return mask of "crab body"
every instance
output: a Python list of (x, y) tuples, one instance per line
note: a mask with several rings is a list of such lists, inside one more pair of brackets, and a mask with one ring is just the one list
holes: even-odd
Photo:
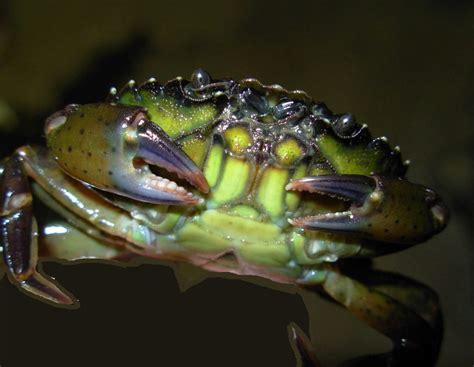
[[(162, 85), (151, 79), (138, 87), (132, 80), (119, 93), (113, 88), (106, 102), (81, 106), (72, 104), (52, 115), (46, 123), (47, 148), (23, 146), (4, 163), (0, 190), (2, 246), (8, 275), (22, 289), (56, 304), (72, 304), (72, 298), (53, 281), (36, 270), (37, 255), (70, 260), (89, 258), (124, 260), (128, 255), (188, 262), (211, 271), (260, 276), (274, 281), (307, 287), (316, 286), (398, 344), (405, 337), (404, 332), (413, 327), (418, 329), (413, 338), (417, 353), (397, 353), (399, 360), (431, 353), (430, 363), (434, 363), (440, 339), (438, 327), (439, 312), (434, 293), (403, 278), (389, 278), (373, 270), (373, 279), (384, 279), (378, 287), (389, 287), (385, 292), (346, 276), (342, 270), (345, 258), (370, 257), (399, 250), (424, 240), (443, 229), (447, 221), (447, 210), (434, 191), (403, 179), (408, 164), (402, 162), (398, 148), (391, 149), (385, 138), (372, 138), (366, 125), (359, 125), (351, 114), (334, 115), (323, 103), (313, 101), (304, 91), (288, 91), (277, 85), (265, 86), (252, 78), (237, 82), (230, 79), (212, 80), (206, 72), (198, 69), (189, 81), (178, 78)], [(40, 220), (39, 242), (32, 210), (33, 196), (66, 220), (61, 222)], [(293, 328), (293, 341), (303, 355), (311, 354), (301, 333)], [(423, 295), (429, 302), (409, 306), (405, 298)], [(82, 237), (80, 243), (66, 245), (78, 229)], [(357, 290), (355, 299), (348, 296), (348, 284)], [(384, 319), (396, 318), (401, 326), (393, 327)], [(426, 346), (417, 335), (433, 339)], [(388, 300), (400, 304), (394, 308)], [(413, 311), (420, 313), (413, 319)]]

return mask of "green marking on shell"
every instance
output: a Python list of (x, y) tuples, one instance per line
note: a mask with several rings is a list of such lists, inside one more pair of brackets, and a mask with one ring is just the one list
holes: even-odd
[(274, 167), (267, 167), (263, 173), (258, 188), (257, 201), (272, 217), (276, 217), (282, 215), (286, 209), (284, 206), (284, 197), (286, 193), (285, 186), (288, 182), (289, 174), (288, 170)]
[(214, 187), (217, 183), (219, 178), (222, 171), (222, 166), (224, 159), (224, 151), (223, 147), (219, 144), (214, 144), (211, 148), (206, 162), (204, 168), (204, 174), (207, 180), (210, 187)]
[(287, 166), (291, 165), (301, 157), (303, 153), (303, 149), (300, 144), (296, 139), (292, 138), (288, 138), (283, 141), (278, 143), (275, 148), (275, 154), (277, 157), (280, 164)]
[[(300, 203), (301, 199), (301, 193), (296, 191), (289, 191), (287, 192), (286, 193), (285, 200), (288, 211), (289, 210), (293, 212), (297, 209)], [(304, 177), (306, 173), (307, 167), (308, 166), (304, 164), (300, 164), (296, 169), (294, 173), (292, 178), (294, 179), (298, 179)]]
[(214, 105), (208, 104), (185, 104), (170, 96), (160, 95), (154, 94), (146, 90), (141, 89), (138, 93), (138, 98), (133, 92), (129, 91), (120, 96), (119, 102), (124, 104), (141, 106), (146, 108), (151, 120), (158, 124), (171, 138), (175, 138), (184, 134), (206, 126), (212, 123), (215, 119), (218, 112)]
[(231, 152), (243, 154), (249, 148), (252, 143), (252, 138), (249, 131), (242, 126), (236, 126), (227, 129), (224, 133), (224, 137), (226, 142), (226, 146)]
[(249, 182), (251, 171), (251, 164), (246, 160), (230, 156), (226, 156), (222, 174), (221, 175), (219, 183), (216, 185), (211, 194), (209, 200), (216, 205), (220, 205), (234, 201), (240, 198), (244, 195)]
[(384, 155), (382, 151), (368, 148), (366, 145), (349, 145), (345, 142), (337, 139), (329, 134), (325, 134), (317, 137), (317, 144), (321, 152), (324, 156), (339, 173), (368, 175), (374, 172), (380, 172), (383, 168), (382, 166)]
[(184, 137), (178, 141), (179, 145), (180, 145), (182, 150), (194, 161), (198, 167), (202, 167), (204, 163), (209, 145), (209, 137), (200, 135), (196, 135), (192, 134), (194, 135), (189, 135)]

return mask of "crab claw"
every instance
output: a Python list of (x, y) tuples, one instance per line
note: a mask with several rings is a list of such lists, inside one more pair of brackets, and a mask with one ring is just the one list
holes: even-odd
[(434, 191), (423, 186), (411, 183), (403, 179), (383, 176), (343, 175), (321, 175), (323, 176), (307, 177), (292, 181), (287, 185), (286, 189), (328, 195), (351, 202), (347, 211), (314, 215), (289, 219), (290, 224), (310, 230), (342, 233), (359, 236), (363, 238), (386, 242), (405, 244), (415, 244), (425, 240), (444, 229), (449, 219), (448, 209)]
[(103, 103), (105, 104), (71, 105), (53, 115), (46, 121), (45, 129), (49, 146), (53, 156), (65, 172), (71, 176), (96, 188), (145, 202), (170, 205), (192, 205), (198, 203), (202, 200), (172, 180), (154, 174), (149, 166), (158, 167), (175, 174), (205, 194), (210, 189), (202, 172), (195, 164), (168, 136), (158, 125), (148, 119), (144, 108)]

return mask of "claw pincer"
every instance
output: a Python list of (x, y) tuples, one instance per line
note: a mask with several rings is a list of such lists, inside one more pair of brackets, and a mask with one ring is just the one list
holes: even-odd
[(448, 210), (436, 193), (432, 190), (400, 178), (378, 176), (350, 175), (321, 175), (323, 176), (307, 177), (288, 183), (287, 189), (327, 195), (351, 202), (348, 210), (340, 212), (315, 215), (290, 219), (291, 224), (311, 230), (342, 233), (359, 236), (366, 239), (387, 242), (405, 244), (413, 244), (421, 242), (439, 232), (445, 227), (448, 220)]
[(113, 104), (91, 104), (79, 106), (72, 105), (53, 115), (48, 120), (45, 127), (48, 143), (51, 153), (63, 170), (73, 177), (99, 189), (140, 201), (159, 204), (186, 205), (196, 204), (201, 200), (173, 181), (163, 178), (152, 173), (149, 165), (156, 166), (176, 174), (204, 193), (209, 190), (206, 179), (200, 170), (188, 156), (155, 124), (147, 119), (146, 110), (140, 107), (130, 107)]

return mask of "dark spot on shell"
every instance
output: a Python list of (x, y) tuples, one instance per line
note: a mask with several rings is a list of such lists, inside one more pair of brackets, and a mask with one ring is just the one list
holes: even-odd
[(98, 168), (98, 172), (102, 172), (102, 169), (100, 168)]
[(384, 233), (388, 233), (389, 231), (386, 227), (384, 230)]
[(108, 171), (109, 176), (110, 175), (113, 175), (113, 172), (112, 171)]
[(370, 222), (368, 225), (369, 228), (373, 226), (372, 225)]
[(105, 122), (105, 125), (108, 126), (111, 124), (109, 122)]
[(246, 103), (249, 105), (260, 114), (262, 115), (268, 113), (269, 110), (268, 103), (264, 96), (261, 95), (256, 91), (250, 88), (248, 88), (242, 92), (242, 95)]
[(67, 162), (64, 163), (65, 167), (69, 167), (68, 166)]
[(79, 117), (82, 118), (84, 118), (84, 113), (81, 113)]
[(70, 145), (68, 148), (68, 152), (72, 152), (72, 148)]
[(98, 119), (98, 121), (101, 121), (99, 122), (103, 121), (103, 116), (99, 116)]
[(349, 113), (345, 113), (345, 114), (339, 116), (337, 120), (333, 123), (333, 128), (336, 133), (343, 136), (348, 136), (352, 134), (358, 126), (355, 119), (353, 115)]
[(62, 152), (62, 147), (60, 147), (59, 150), (59, 152)]
[(84, 135), (85, 130), (84, 129), (83, 127), (81, 130), (80, 128), (80, 134), (83, 135)]
[(272, 113), (275, 119), (282, 119), (284, 118), (295, 114), (305, 107), (304, 106), (301, 102), (289, 100), (282, 100), (279, 104), (275, 105), (272, 109)]
[(83, 173), (86, 174), (89, 172), (87, 170), (83, 170)]
[(384, 214), (384, 219), (387, 219), (388, 217), (387, 213), (385, 216)]
[(396, 219), (395, 222), (395, 224), (399, 224), (399, 219)]
[(70, 131), (71, 129), (70, 125), (69, 127), (68, 125), (67, 130)]
[(200, 68), (196, 70), (192, 73), (191, 80), (191, 84), (194, 89), (198, 89), (210, 84), (211, 80), (211, 76), (204, 70)]
[(112, 147), (111, 150), (112, 152), (116, 152), (116, 147)]
[(313, 106), (311, 111), (314, 116), (320, 116), (326, 118), (330, 117), (333, 114), (324, 103), (320, 102), (322, 103), (318, 103)]
[(91, 154), (93, 153), (89, 152), (86, 154), (90, 157), (93, 155)]

